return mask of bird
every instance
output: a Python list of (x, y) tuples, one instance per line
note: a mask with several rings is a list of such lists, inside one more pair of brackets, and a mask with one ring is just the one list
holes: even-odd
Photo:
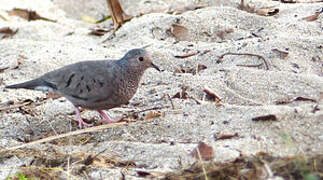
[(119, 106), (128, 103), (130, 99), (134, 96), (138, 88), (141, 79), (145, 71), (149, 68), (154, 68), (158, 71), (161, 71), (159, 67), (153, 63), (151, 54), (143, 48), (129, 50), (120, 60), (101, 60), (83, 61), (68, 65), (46, 73), (35, 79), (17, 84), (6, 86), (9, 89), (16, 89), (20, 88), (54, 93), (63, 96), (74, 105), (76, 118), (78, 121), (79, 128), (92, 125), (83, 121), (79, 108), (95, 110), (105, 119), (105, 123), (114, 123), (120, 121), (122, 118), (113, 119), (106, 114), (103, 110), (108, 110)]

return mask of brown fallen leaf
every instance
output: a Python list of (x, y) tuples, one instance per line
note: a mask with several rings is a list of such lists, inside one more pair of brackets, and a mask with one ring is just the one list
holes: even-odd
[(91, 29), (91, 32), (89, 34), (91, 35), (102, 36), (106, 34), (106, 33), (110, 31), (110, 29), (104, 28), (99, 28), (98, 27)]
[(230, 139), (235, 137), (239, 137), (239, 134), (237, 133), (233, 133), (235, 134), (215, 134), (214, 136), (215, 140), (223, 140)]
[(263, 16), (271, 16), (275, 15), (279, 13), (279, 9), (277, 8), (262, 8), (264, 9), (260, 9), (256, 10), (256, 14)]
[(42, 20), (53, 22), (58, 22), (55, 20), (53, 20), (43, 17), (36, 13), (36, 11), (29, 10), (23, 9), (15, 8), (7, 12), (11, 16), (18, 16), (22, 18), (28, 20), (26, 21)]
[(249, 4), (245, 4), (244, 1), (245, 0), (241, 0), (241, 2), (239, 6), (238, 5), (238, 9), (251, 13), (255, 13), (262, 16), (272, 16), (278, 13), (279, 13), (279, 9), (277, 8), (267, 8), (257, 9), (253, 7), (252, 8)]
[(203, 142), (200, 142), (197, 147), (193, 150), (192, 155), (195, 158), (199, 160), (199, 159), (206, 160), (204, 161), (212, 160), (214, 157), (214, 151), (212, 147)]
[(172, 26), (170, 30), (171, 34), (175, 37), (177, 41), (190, 41), (191, 39), (190, 34), (189, 36), (189, 32), (187, 28), (181, 25), (177, 24), (172, 24)]
[(282, 59), (286, 58), (289, 54), (289, 52), (281, 50), (274, 48), (276, 49), (272, 49), (272, 51), (279, 54), (279, 55)]
[(209, 97), (206, 97), (212, 101), (220, 102), (221, 100), (221, 98), (217, 95), (216, 94), (216, 93), (207, 86), (204, 86), (204, 90), (203, 90), (207, 95)]
[(178, 58), (186, 58), (199, 54), (199, 51), (194, 51), (196, 52), (191, 52), (184, 54), (180, 55), (176, 55), (173, 57)]
[(18, 29), (13, 30), (9, 27), (2, 27), (4, 28), (0, 28), (0, 39), (4, 39), (10, 37), (14, 35), (18, 32)]
[(265, 115), (252, 118), (252, 121), (274, 121), (278, 120), (276, 116), (271, 114), (269, 115)]
[(317, 12), (313, 15), (306, 17), (302, 18), (302, 20), (304, 20), (308, 22), (314, 21), (318, 19), (319, 15), (323, 12), (323, 8), (320, 8), (322, 9), (318, 12)]
[(150, 111), (145, 118), (145, 120), (151, 119), (157, 117), (161, 117), (162, 115), (162, 113), (157, 111)]
[(127, 21), (131, 19), (132, 17), (132, 16), (125, 14), (120, 4), (119, 0), (107, 0), (108, 7), (113, 20), (114, 28), (115, 31), (123, 24)]

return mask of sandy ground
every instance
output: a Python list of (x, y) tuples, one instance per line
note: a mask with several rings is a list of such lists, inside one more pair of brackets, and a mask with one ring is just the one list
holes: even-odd
[[(322, 153), (323, 145), (323, 59), (322, 42), (323, 14), (317, 20), (310, 22), (301, 19), (315, 13), (323, 3), (307, 3), (285, 4), (275, 1), (252, 0), (251, 5), (257, 8), (272, 7), (278, 8), (280, 12), (276, 15), (267, 17), (244, 11), (238, 9), (239, 0), (211, 1), (121, 1), (126, 13), (131, 15), (175, 9), (183, 5), (188, 6), (198, 2), (209, 6), (175, 15), (163, 13), (150, 13), (133, 19), (122, 26), (111, 39), (104, 43), (101, 42), (112, 34), (110, 30), (104, 37), (89, 35), (90, 29), (98, 25), (82, 21), (81, 16), (86, 15), (98, 19), (107, 14), (105, 0), (85, 4), (84, 0), (77, 3), (72, 0), (7, 0), (0, 3), (0, 27), (8, 27), (19, 30), (14, 36), (0, 40), (0, 99), (2, 108), (8, 106), (8, 102), (13, 101), (18, 104), (28, 99), (34, 102), (23, 107), (0, 111), (0, 145), (2, 150), (36, 140), (72, 131), (78, 130), (77, 124), (73, 119), (73, 106), (63, 98), (54, 99), (46, 98), (45, 93), (23, 90), (6, 90), (3, 86), (35, 78), (44, 73), (64, 65), (84, 60), (117, 59), (130, 49), (152, 44), (148, 49), (153, 54), (154, 60), (164, 71), (158, 72), (152, 69), (146, 72), (137, 93), (128, 105), (109, 111), (114, 116), (127, 115), (126, 123), (100, 131), (71, 136), (46, 143), (29, 146), (21, 149), (13, 155), (5, 155), (0, 158), (0, 176), (5, 177), (18, 171), (20, 166), (50, 166), (49, 159), (60, 159), (59, 167), (63, 167), (77, 179), (86, 179), (85, 175), (77, 173), (78, 163), (67, 165), (70, 159), (94, 155), (106, 149), (100, 156), (107, 158), (113, 158), (128, 165), (103, 163), (91, 166), (86, 171), (88, 177), (94, 179), (108, 177), (134, 179), (139, 178), (138, 170), (165, 172), (176, 171), (195, 162), (191, 154), (199, 142), (204, 142), (214, 148), (214, 162), (222, 162), (236, 158), (241, 154), (250, 155), (259, 152), (266, 152), (276, 156), (299, 155), (309, 155)], [(21, 18), (9, 15), (7, 11), (13, 8), (25, 8), (34, 10), (42, 16), (57, 21), (56, 23), (40, 20), (29, 22)], [(185, 40), (179, 40), (171, 33), (173, 24), (180, 24), (188, 29), (188, 35)], [(260, 58), (249, 56), (224, 56), (221, 62), (218, 58), (226, 52), (255, 54), (263, 56), (268, 64), (268, 71)], [(206, 85), (223, 100), (219, 103), (210, 100), (203, 91)], [(101, 118), (96, 112), (84, 111), (82, 117), (97, 121)], [(274, 115), (276, 120), (252, 121), (254, 117)], [(221, 140), (214, 138), (222, 134), (236, 134), (234, 138)], [(171, 98), (184, 89), (190, 98)], [(183, 55), (197, 51), (201, 53), (185, 58), (176, 58), (177, 55)], [(207, 68), (196, 73), (190, 73), (199, 66), (203, 65)], [(147, 118), (151, 112), (160, 113), (161, 117)], [(100, 25), (112, 29), (111, 20)], [(159, 109), (140, 112), (136, 118), (136, 112), (156, 107)], [(282, 56), (277, 50), (287, 52), (287, 57)], [(244, 67), (239, 65), (260, 65), (256, 67)], [(59, 177), (66, 178), (66, 174), (62, 173)]]

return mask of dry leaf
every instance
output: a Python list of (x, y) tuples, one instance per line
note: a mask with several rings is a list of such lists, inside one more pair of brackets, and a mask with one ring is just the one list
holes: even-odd
[(206, 160), (204, 161), (212, 160), (214, 157), (214, 151), (212, 147), (203, 142), (200, 142), (196, 148), (194, 149), (192, 154), (194, 158), (199, 159)]
[(305, 17), (301, 19), (309, 22), (317, 20), (319, 16), (323, 11), (323, 8), (320, 8), (322, 9), (318, 12), (317, 12), (313, 15), (306, 17)]
[(105, 28), (93, 28), (89, 34), (93, 35), (102, 36), (106, 34), (106, 33), (110, 31), (109, 29)]
[(279, 9), (277, 8), (263, 8), (265, 9), (260, 9), (256, 10), (256, 14), (263, 16), (272, 16), (277, 14), (278, 12), (279, 14)]
[(190, 34), (189, 36), (189, 32), (187, 28), (181, 25), (177, 24), (172, 24), (172, 26), (170, 30), (171, 34), (175, 37), (177, 41), (190, 41), (191, 39)]
[(145, 120), (151, 119), (157, 117), (161, 117), (162, 115), (162, 113), (157, 111), (150, 111), (145, 118)]
[(191, 52), (181, 55), (176, 55), (173, 57), (178, 58), (185, 58), (193, 56), (198, 54), (200, 52), (198, 51), (194, 51), (196, 52)]
[(278, 118), (274, 115), (263, 115), (265, 116), (260, 116), (252, 118), (252, 121), (276, 121), (277, 119)]
[(133, 17), (129, 15), (127, 15), (124, 13), (119, 1), (120, 0), (107, 0), (108, 7), (110, 11), (112, 18), (114, 26), (115, 31), (116, 30), (126, 21), (130, 20)]
[(215, 101), (220, 102), (221, 100), (221, 98), (217, 95), (216, 94), (216, 93), (207, 86), (205, 86), (203, 91), (209, 96), (207, 98), (213, 101)]
[(259, 15), (266, 16), (272, 16), (278, 13), (279, 13), (279, 9), (277, 8), (264, 8), (256, 10), (255, 8), (250, 6), (249, 4), (245, 5), (244, 0), (241, 0), (241, 2), (238, 8), (239, 9), (243, 10), (250, 13), (255, 13)]
[(4, 28), (0, 28), (0, 39), (4, 39), (14, 35), (18, 32), (18, 29), (14, 30), (10, 29), (12, 28), (6, 27), (2, 27)]
[(12, 16), (18, 16), (27, 20), (28, 21), (39, 20), (43, 20), (53, 22), (57, 22), (54, 20), (52, 20), (41, 16), (36, 13), (35, 11), (23, 9), (15, 8), (12, 10), (8, 11), (8, 14)]
[(215, 140), (223, 140), (230, 139), (235, 137), (239, 137), (239, 134), (237, 133), (233, 133), (235, 134), (215, 134), (214, 136)]
[(287, 57), (289, 53), (290, 52), (280, 50), (278, 49), (272, 49), (272, 51), (278, 53), (281, 58), (283, 59)]

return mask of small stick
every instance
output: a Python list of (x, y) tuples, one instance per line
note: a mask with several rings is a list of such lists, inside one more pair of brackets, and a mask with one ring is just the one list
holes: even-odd
[(259, 67), (264, 64), (262, 63), (254, 65), (247, 65), (239, 64), (236, 66), (247, 67)]
[(1, 107), (0, 110), (1, 111), (5, 111), (17, 108), (22, 107), (28, 105), (32, 103), (32, 101), (28, 101), (20, 104), (17, 104), (5, 107)]
[(174, 111), (175, 107), (173, 103), (172, 99), (168, 93), (167, 96), (168, 98), (171, 103), (172, 108)]
[(269, 68), (268, 64), (266, 60), (263, 56), (255, 54), (247, 53), (234, 53), (228, 52), (223, 54), (219, 57), (219, 61), (220, 61), (225, 57), (223, 56), (230, 55), (240, 55), (253, 56), (258, 57), (258, 58), (263, 60), (264, 64), (265, 64), (266, 70), (269, 70)]
[(92, 127), (84, 129), (74, 131), (58, 135), (52, 136), (38, 140), (34, 141), (24, 144), (12, 147), (7, 148), (1, 151), (0, 152), (7, 151), (9, 151), (27, 147), (38, 144), (52, 141), (58, 139), (81, 134), (85, 133), (94, 132), (100, 131), (106, 129), (119, 126), (126, 124), (126, 122), (121, 122), (119, 123), (107, 124), (99, 126)]
[(134, 112), (136, 113), (140, 113), (152, 110), (162, 109), (165, 108), (169, 108), (166, 106), (162, 107), (156, 107), (145, 109), (140, 111)]

